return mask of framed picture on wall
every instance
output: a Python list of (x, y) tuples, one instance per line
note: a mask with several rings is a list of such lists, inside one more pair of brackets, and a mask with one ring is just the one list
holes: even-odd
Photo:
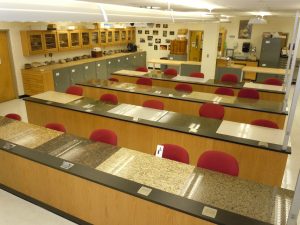
[(158, 45), (154, 45), (154, 50), (158, 50)]
[(153, 35), (158, 35), (159, 33), (159, 31), (157, 30), (153, 30)]
[(163, 28), (168, 28), (168, 24), (163, 24)]
[(163, 31), (163, 37), (167, 37), (167, 33), (169, 33), (167, 31)]
[(161, 43), (161, 39), (160, 38), (156, 38), (155, 41), (156, 44), (160, 44)]
[(145, 38), (140, 38), (140, 43), (145, 43)]
[(150, 33), (149, 30), (145, 30), (145, 34), (149, 34)]
[(237, 38), (242, 39), (251, 39), (252, 30), (252, 26), (250, 23), (250, 25), (248, 24), (249, 20), (240, 20), (239, 31), (239, 37)]
[(166, 39), (165, 41), (167, 44), (171, 43), (171, 40), (170, 39)]
[(167, 45), (160, 45), (160, 50), (167, 50)]
[(148, 46), (153, 46), (153, 43), (148, 43)]
[(156, 28), (160, 28), (162, 26), (160, 24), (156, 24)]
[(171, 45), (168, 45), (168, 50), (171, 50)]
[(138, 30), (138, 34), (142, 34), (142, 30)]
[(170, 31), (169, 34), (171, 35), (175, 35), (175, 32), (174, 31)]
[(147, 39), (148, 41), (152, 41), (153, 40), (153, 36), (147, 36)]

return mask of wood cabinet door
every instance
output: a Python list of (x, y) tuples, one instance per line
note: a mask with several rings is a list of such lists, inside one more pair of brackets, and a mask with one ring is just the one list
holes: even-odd
[(12, 64), (9, 52), (9, 40), (7, 32), (3, 31), (0, 31), (0, 102), (7, 101), (16, 98), (15, 86), (13, 78), (12, 68)]
[(43, 34), (42, 31), (30, 31), (26, 34), (28, 34), (29, 46), (29, 51), (31, 55), (44, 53), (45, 49), (43, 38)]
[(91, 39), (90, 32), (88, 31), (81, 31), (81, 44), (82, 48), (86, 48), (91, 47)]
[(70, 48), (70, 36), (68, 31), (59, 31), (58, 34), (58, 46), (60, 51), (67, 50), (71, 49)]
[(50, 52), (56, 52), (58, 51), (58, 47), (57, 34), (56, 32), (43, 32), (43, 36), (45, 48), (45, 52), (49, 53)]
[(81, 48), (81, 41), (80, 32), (78, 31), (71, 31), (69, 32), (70, 36), (70, 48), (72, 49)]

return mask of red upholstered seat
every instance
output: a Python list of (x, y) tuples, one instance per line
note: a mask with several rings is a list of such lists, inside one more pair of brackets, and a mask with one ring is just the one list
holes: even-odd
[(261, 126), (271, 128), (279, 129), (278, 125), (274, 122), (269, 120), (261, 119), (257, 119), (259, 120), (255, 120), (251, 122), (251, 125)]
[(223, 76), (222, 74), (221, 80), (222, 82), (237, 83), (238, 83), (238, 76), (234, 74), (224, 74)]
[(225, 112), (224, 107), (220, 105), (211, 103), (205, 103), (200, 107), (199, 111), (199, 115), (203, 117), (211, 118), (216, 119), (223, 119)]
[(163, 158), (165, 158), (179, 162), (180, 162), (184, 163), (189, 164), (189, 155), (187, 151), (188, 150), (186, 150), (180, 146), (172, 144), (163, 144), (164, 148), (163, 153)]
[(248, 88), (243, 88), (245, 89), (241, 89), (238, 93), (238, 97), (241, 98), (259, 99), (259, 92), (257, 90)]
[(166, 68), (168, 69), (164, 70), (164, 75), (173, 76), (177, 76), (177, 70), (172, 68)]
[(62, 132), (66, 132), (66, 130), (64, 126), (65, 125), (63, 125), (59, 123), (49, 123), (45, 125), (46, 128)]
[(205, 151), (199, 158), (197, 164), (198, 167), (207, 169), (226, 174), (233, 176), (238, 176), (239, 172), (239, 165), (236, 159), (232, 156), (226, 153), (218, 151)]
[(107, 80), (114, 82), (118, 82), (120, 81), (116, 78), (112, 78), (114, 77), (110, 78)]
[(163, 110), (164, 108), (164, 103), (160, 101), (156, 100), (148, 100), (143, 103), (143, 107), (145, 107), (157, 109)]
[(117, 136), (115, 132), (111, 130), (105, 129), (98, 129), (94, 131), (93, 131), (90, 136), (90, 140), (97, 142), (101, 142), (106, 143), (112, 145), (117, 145)]
[(21, 121), (21, 116), (17, 114), (13, 113), (8, 113), (10, 114), (6, 114), (5, 117), (7, 118), (16, 120)]
[(233, 89), (224, 87), (220, 87), (215, 90), (215, 94), (226, 95), (230, 96), (234, 96), (234, 92)]
[(77, 86), (73, 85), (75, 86), (69, 86), (71, 87), (67, 88), (66, 93), (69, 94), (81, 96), (83, 95), (83, 89), (81, 87)]
[(135, 71), (144, 72), (148, 72), (148, 71), (147, 67), (139, 67), (135, 69), (137, 70)]
[(100, 98), (100, 100), (106, 103), (110, 104), (114, 104), (114, 105), (118, 104), (118, 99), (116, 95), (112, 94), (103, 94)]
[(180, 83), (175, 86), (175, 90), (180, 91), (187, 92), (189, 93), (193, 91), (192, 86), (188, 84), (182, 83)]
[(152, 79), (151, 78), (147, 78), (141, 77), (143, 78), (139, 78), (136, 82), (136, 84), (143, 85), (153, 86), (152, 85)]
[(200, 78), (204, 78), (204, 74), (200, 72), (192, 72), (190, 75), (190, 77)]
[(275, 78), (269, 78), (263, 81), (265, 82), (262, 83), (266, 84), (280, 86), (282, 86), (283, 83), (282, 80)]

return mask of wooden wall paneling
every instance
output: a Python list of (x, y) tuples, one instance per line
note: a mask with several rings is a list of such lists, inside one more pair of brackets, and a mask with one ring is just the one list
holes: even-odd
[(249, 146), (219, 140), (158, 128), (119, 120), (105, 117), (88, 114), (51, 106), (39, 104), (31, 102), (26, 102), (27, 113), (29, 122), (35, 124), (42, 126), (49, 122), (59, 122), (64, 124), (69, 133), (87, 138), (94, 129), (99, 129), (104, 128), (113, 130), (118, 134), (118, 146), (126, 147), (149, 154), (153, 154), (158, 144), (171, 143), (181, 146), (188, 150), (190, 157), (190, 163), (195, 165), (199, 157), (204, 151), (213, 149), (227, 152), (237, 158), (240, 166), (240, 172), (239, 177), (251, 180), (256, 182), (274, 186), (281, 186), (287, 158), (287, 154), (283, 154)]
[(13, 189), (38, 200), (95, 225), (154, 225), (214, 225), (211, 223), (197, 218), (171, 209), (106, 187), (92, 182), (60, 171), (0, 150), (0, 171), (11, 171), (8, 173), (0, 173), (0, 182), (5, 185)]
[[(151, 99), (155, 99), (163, 102), (166, 110), (171, 111), (182, 113), (184, 114), (198, 116), (198, 112), (199, 108), (202, 104), (200, 103), (188, 101), (169, 98), (165, 98), (157, 96), (152, 96), (134, 93), (132, 92), (125, 92), (113, 90), (83, 86), (84, 92), (84, 96), (96, 99), (98, 99), (102, 94), (109, 93), (117, 95), (120, 103), (125, 103), (137, 105), (142, 105), (144, 101)], [(283, 129), (286, 117), (286, 115), (280, 114), (257, 111), (238, 108), (229, 107), (225, 107), (225, 115), (224, 119), (226, 120), (244, 123), (249, 123), (256, 119), (266, 119), (276, 121), (280, 129)]]

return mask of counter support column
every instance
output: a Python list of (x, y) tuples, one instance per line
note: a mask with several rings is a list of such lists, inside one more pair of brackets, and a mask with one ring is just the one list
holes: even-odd
[(294, 196), (290, 210), (287, 222), (287, 225), (297, 225), (297, 219), (299, 215), (300, 205), (300, 173), (299, 171), (298, 176), (297, 183), (295, 188), (295, 192)]

